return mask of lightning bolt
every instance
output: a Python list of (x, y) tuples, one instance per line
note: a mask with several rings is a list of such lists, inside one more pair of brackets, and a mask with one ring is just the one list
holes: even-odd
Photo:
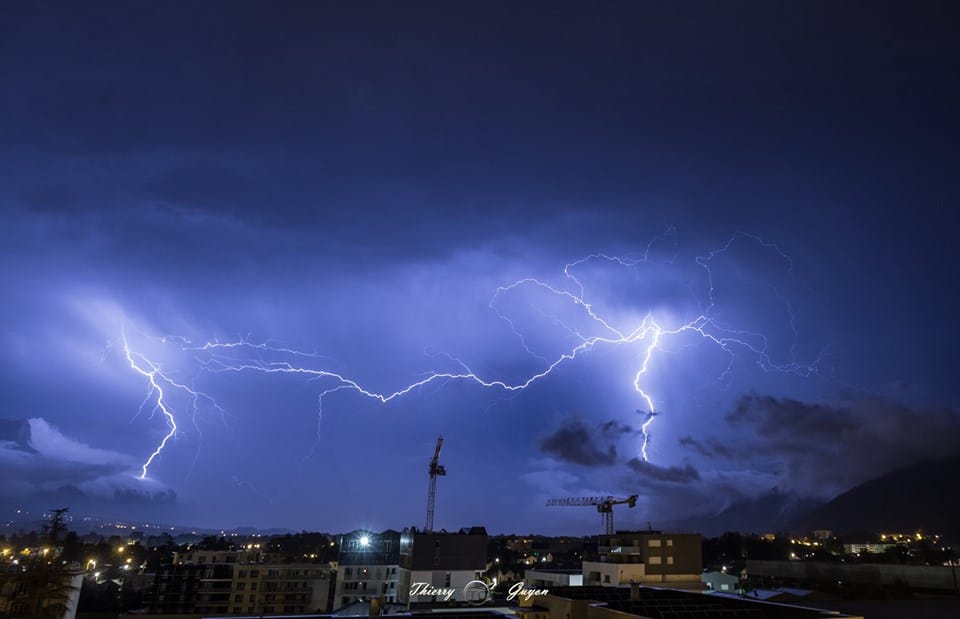
[(127, 336), (125, 324), (121, 321), (121, 337), (125, 357), (131, 369), (147, 379), (149, 385), (148, 392), (139, 410), (143, 410), (147, 403), (152, 401), (154, 405), (153, 412), (160, 411), (166, 421), (168, 430), (154, 450), (142, 465), (140, 479), (146, 479), (149, 467), (159, 457), (169, 441), (175, 437), (178, 428), (173, 411), (167, 402), (164, 387), (187, 394), (191, 401), (194, 423), (196, 427), (199, 413), (199, 401), (208, 400), (213, 406), (223, 414), (223, 410), (212, 397), (173, 379), (169, 373), (164, 372), (159, 363), (151, 361), (144, 355), (131, 349)]
[[(700, 315), (673, 329), (664, 329), (649, 312), (631, 329), (619, 328), (587, 299), (585, 286), (575, 274), (579, 266), (599, 260), (621, 268), (631, 269), (648, 262), (653, 240), (647, 247), (642, 258), (628, 258), (601, 253), (591, 254), (564, 266), (562, 272), (566, 286), (559, 287), (532, 277), (520, 279), (496, 289), (487, 305), (508, 327), (528, 355), (544, 364), (541, 369), (516, 382), (481, 376), (460, 359), (446, 355), (459, 369), (455, 371), (427, 373), (423, 378), (392, 391), (377, 391), (342, 373), (314, 367), (295, 361), (299, 359), (329, 360), (318, 353), (305, 352), (283, 346), (251, 341), (249, 336), (235, 341), (222, 342), (218, 340), (198, 344), (179, 336), (164, 336), (160, 341), (196, 355), (198, 364), (203, 370), (214, 373), (235, 372), (295, 375), (330, 383), (318, 395), (318, 420), (322, 420), (324, 398), (339, 391), (352, 391), (385, 404), (434, 383), (465, 380), (484, 388), (513, 393), (520, 392), (549, 376), (558, 367), (599, 346), (618, 346), (642, 343), (639, 367), (634, 376), (632, 386), (646, 407), (646, 417), (641, 426), (642, 441), (639, 451), (646, 462), (651, 426), (659, 413), (653, 397), (643, 386), (643, 380), (665, 338), (686, 333), (694, 334), (728, 354), (730, 361), (717, 380), (725, 380), (730, 374), (738, 350), (752, 354), (761, 370), (796, 374), (805, 377), (817, 374), (819, 357), (809, 364), (797, 363), (794, 353), (788, 363), (777, 363), (770, 357), (768, 338), (761, 333), (724, 327), (713, 315), (717, 302), (712, 261), (730, 249), (737, 239), (747, 239), (776, 254), (786, 263), (792, 277), (793, 260), (775, 244), (766, 242), (754, 235), (738, 232), (719, 248), (696, 258), (696, 264), (705, 271), (707, 291), (705, 303), (691, 291), (700, 309)], [(500, 298), (516, 290), (529, 287), (539, 289), (577, 308), (601, 333), (589, 336), (556, 320), (578, 343), (549, 360), (533, 350), (514, 320), (499, 309)], [(144, 355), (131, 349), (122, 331), (125, 355), (130, 367), (149, 381), (148, 398), (167, 420), (168, 432), (143, 464), (141, 478), (145, 478), (149, 468), (177, 432), (175, 414), (165, 399), (164, 386), (190, 396), (195, 418), (200, 400), (206, 400), (222, 412), (212, 397), (175, 380)], [(786, 297), (774, 287), (773, 292), (785, 306), (796, 346), (795, 315)], [(287, 357), (281, 360), (251, 359), (236, 356), (244, 352)]]

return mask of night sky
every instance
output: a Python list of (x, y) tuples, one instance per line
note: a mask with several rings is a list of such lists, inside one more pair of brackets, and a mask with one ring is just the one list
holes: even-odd
[[(550, 497), (639, 494), (638, 508), (617, 513), (618, 527), (639, 527), (706, 513), (767, 493), (827, 499), (863, 481), (916, 460), (954, 455), (960, 445), (957, 252), (960, 22), (953, 2), (483, 2), (192, 2), (4, 3), (0, 10), (0, 421), (0, 504), (4, 511), (72, 506), (74, 511), (216, 527), (244, 525), (333, 531), (423, 525), (429, 460), (441, 432), (448, 476), (438, 481), (436, 528), (484, 525), (494, 532), (592, 533), (601, 524), (594, 510), (544, 507)], [(142, 466), (171, 430), (149, 378), (132, 365), (153, 374), (178, 428), (141, 480)], [(387, 396), (421, 380), (425, 384), (384, 403), (360, 391)]]

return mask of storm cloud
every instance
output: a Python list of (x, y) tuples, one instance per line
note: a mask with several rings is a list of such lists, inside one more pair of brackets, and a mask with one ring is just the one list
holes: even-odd
[[(449, 530), (480, 523), (495, 531), (582, 532), (597, 525), (589, 509), (545, 518), (541, 496), (643, 495), (643, 504), (622, 514), (640, 524), (667, 510), (713, 509), (772, 489), (825, 494), (907, 460), (946, 452), (958, 425), (947, 409), (960, 399), (955, 370), (958, 335), (955, 232), (942, 215), (953, 196), (957, 96), (951, 59), (960, 38), (938, 8), (875, 9), (866, 24), (856, 7), (801, 3), (756, 8), (733, 19), (727, 6), (703, 6), (695, 17), (669, 3), (417, 3), (208, 3), (24, 3), (2, 8), (0, 187), (0, 364), (0, 418), (33, 420), (0, 443), (0, 493), (31, 495), (46, 510), (52, 497), (103, 497), (90, 507), (107, 510), (133, 496), (178, 509), (178, 522), (217, 528), (240, 524), (334, 530), (420, 526), (426, 490), (425, 464), (444, 436), (436, 524)], [(161, 366), (179, 386), (164, 393), (178, 427), (142, 481), (137, 473), (171, 429), (148, 377), (131, 367), (130, 350)], [(860, 401), (835, 398), (843, 384), (860, 385)], [(373, 394), (404, 394), (380, 399), (343, 386), (343, 376)]]
[(139, 479), (135, 473), (138, 469), (136, 460), (129, 455), (110, 450), (93, 447), (69, 437), (42, 418), (7, 420), (0, 429), (0, 467), (5, 473), (0, 479), (0, 504), (34, 507), (42, 503), (68, 503), (88, 514), (93, 513), (103, 516), (129, 514), (131, 510), (153, 509), (159, 505), (171, 507), (176, 504), (175, 492), (156, 481)]
[(659, 466), (637, 458), (633, 458), (627, 462), (628, 467), (640, 475), (643, 479), (661, 482), (676, 483), (685, 483), (693, 481), (697, 481), (701, 479), (700, 473), (688, 463), (682, 466)]
[(746, 394), (724, 418), (736, 432), (744, 451), (757, 459), (769, 459), (778, 464), (786, 489), (804, 494), (829, 498), (856, 484), (897, 468), (923, 460), (946, 459), (960, 454), (960, 416), (957, 411), (945, 408), (916, 408), (884, 400), (871, 399), (832, 403), (808, 403), (793, 399)]
[(569, 419), (558, 429), (540, 441), (539, 446), (542, 452), (565, 462), (592, 467), (613, 465), (619, 460), (615, 441), (622, 435), (637, 432), (625, 424), (612, 420), (591, 427), (579, 419)]
[(687, 447), (692, 449), (700, 455), (709, 458), (730, 458), (734, 455), (732, 449), (718, 439), (712, 437), (703, 441), (695, 439), (688, 435), (681, 438), (677, 443), (682, 447)]

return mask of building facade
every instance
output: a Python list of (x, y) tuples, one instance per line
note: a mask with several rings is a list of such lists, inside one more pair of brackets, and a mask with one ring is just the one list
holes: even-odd
[(380, 533), (363, 530), (357, 530), (340, 537), (338, 572), (333, 608), (338, 609), (355, 602), (382, 598), (387, 603), (409, 604), (413, 542), (413, 535), (406, 531), (387, 530)]
[(611, 535), (600, 535), (598, 547), (598, 561), (584, 561), (583, 566), (583, 585), (614, 586), (635, 583), (697, 590), (702, 587), (700, 577), (702, 570), (701, 538), (699, 534), (668, 534), (657, 531), (625, 532), (621, 531)]
[[(462, 528), (458, 533), (422, 533), (414, 535), (413, 551), (411, 571), (411, 590), (414, 594), (410, 599), (411, 603), (437, 601), (439, 597), (452, 600), (464, 601), (463, 591), (467, 584), (482, 577), (487, 565), (487, 553), (489, 537), (483, 527)], [(439, 590), (453, 590), (449, 597), (445, 594), (439, 596), (432, 592)], [(415, 586), (419, 584), (430, 587)]]
[(266, 563), (247, 560), (258, 558), (260, 554), (249, 554), (245, 551), (197, 551), (175, 555), (173, 564), (160, 567), (156, 576), (151, 612), (157, 614), (198, 614), (202, 615), (329, 612), (332, 608), (332, 594), (336, 580), (336, 572), (326, 565), (305, 563)]
[(236, 567), (231, 589), (231, 612), (236, 613), (256, 614), (261, 613), (282, 613), (327, 612), (332, 610), (332, 595), (336, 580), (336, 573), (327, 566), (315, 564), (271, 564), (240, 565)]

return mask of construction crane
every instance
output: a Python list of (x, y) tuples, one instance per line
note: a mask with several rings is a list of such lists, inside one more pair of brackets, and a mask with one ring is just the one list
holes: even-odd
[(598, 497), (579, 497), (557, 498), (548, 500), (546, 506), (596, 506), (598, 511), (601, 515), (604, 525), (604, 530), (607, 535), (612, 535), (615, 531), (613, 521), (613, 508), (615, 505), (626, 504), (630, 508), (635, 507), (639, 495), (632, 495), (626, 498), (616, 498), (612, 496)]
[(432, 532), (435, 506), (437, 476), (446, 476), (445, 467), (438, 462), (443, 442), (443, 438), (441, 434), (437, 440), (434, 454), (429, 465), (429, 484), (427, 510), (425, 532)]

